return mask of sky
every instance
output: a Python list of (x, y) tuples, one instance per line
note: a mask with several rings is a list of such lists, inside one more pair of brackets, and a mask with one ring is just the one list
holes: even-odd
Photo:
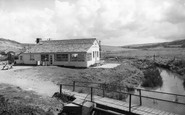
[(102, 44), (109, 45), (119, 46), (133, 44), (152, 43), (170, 41), (181, 39), (185, 39), (185, 0), (0, 0), (0, 38), (3, 38), (17, 41), (23, 43), (35, 43), (35, 38), (41, 38), (44, 40), (50, 38), (54, 40), (68, 39), (89, 38), (96, 38), (101, 40)]

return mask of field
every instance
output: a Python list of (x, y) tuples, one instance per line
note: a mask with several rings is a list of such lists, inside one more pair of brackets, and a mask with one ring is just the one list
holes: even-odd
[[(55, 105), (62, 106), (63, 102), (58, 103), (54, 98), (51, 98), (53, 94), (59, 90), (57, 84), (62, 83), (67, 84), (71, 84), (75, 81), (95, 82), (102, 83), (121, 85), (132, 88), (132, 87), (136, 87), (141, 84), (144, 79), (145, 79), (144, 70), (146, 70), (154, 64), (153, 62), (163, 62), (167, 63), (172, 60), (183, 60), (185, 56), (185, 51), (181, 48), (159, 48), (132, 50), (120, 49), (120, 46), (118, 52), (114, 47), (108, 48), (102, 53), (102, 59), (105, 60), (105, 63), (116, 63), (121, 64), (114, 68), (88, 68), (84, 69), (78, 68), (70, 68), (54, 66), (16, 66), (11, 70), (5, 70), (7, 71), (0, 70), (0, 75), (1, 83), (7, 83), (0, 85), (0, 90), (1, 94), (5, 100), (10, 98), (15, 105), (19, 105), (20, 100), (24, 102), (25, 106), (29, 108), (33, 108), (33, 111), (40, 112), (47, 112), (51, 106)], [(116, 95), (110, 92), (106, 94), (110, 97), (120, 99), (124, 99), (124, 97), (120, 97), (120, 95)], [(89, 93), (85, 87), (81, 89), (76, 89), (77, 92), (82, 93)], [(47, 109), (44, 109), (48, 102), (50, 99), (49, 103), (51, 103)], [(26, 101), (25, 98), (29, 98), (29, 102)], [(35, 109), (34, 110), (35, 106), (39, 108), (39, 110)], [(180, 70), (184, 71), (183, 66)], [(39, 101), (44, 103), (35, 103)], [(92, 84), (84, 84), (87, 86)], [(22, 109), (21, 105), (18, 109)], [(36, 98), (41, 99), (42, 100), (37, 100)], [(12, 85), (6, 85), (10, 83)], [(69, 89), (69, 87), (63, 87)], [(97, 94), (100, 92), (96, 92)], [(19, 101), (16, 100), (19, 99)]]
[(104, 58), (111, 57), (117, 57), (128, 58), (132, 58), (145, 59), (149, 58), (153, 59), (153, 56), (166, 58), (173, 59), (174, 57), (180, 59), (184, 59), (185, 57), (185, 49), (183, 48), (162, 48), (158, 47), (160, 48), (154, 48), (144, 49), (128, 50), (121, 51), (115, 52), (105, 52), (103, 55)]

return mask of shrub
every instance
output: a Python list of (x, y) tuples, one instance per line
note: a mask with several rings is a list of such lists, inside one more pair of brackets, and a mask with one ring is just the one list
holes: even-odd
[(160, 74), (157, 68), (149, 68), (143, 71), (144, 75), (144, 79), (141, 86), (146, 87), (151, 87), (152, 88), (157, 87), (161, 87), (163, 83), (162, 78), (160, 75)]
[(72, 95), (70, 95), (65, 93), (59, 94), (61, 93), (57, 92), (53, 94), (55, 95), (51, 96), (54, 97), (58, 99), (63, 101), (64, 102), (70, 102), (75, 100), (76, 98)]

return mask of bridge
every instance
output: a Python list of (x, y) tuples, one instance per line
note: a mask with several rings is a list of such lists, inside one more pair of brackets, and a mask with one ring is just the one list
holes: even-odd
[[(138, 88), (130, 88), (122, 86), (104, 84), (104, 83), (81, 82), (78, 81), (73, 81), (73, 83), (71, 84), (59, 84), (60, 86), (60, 94), (65, 93), (69, 95), (73, 95), (76, 99), (72, 102), (78, 105), (83, 105), (84, 101), (88, 101), (94, 103), (94, 106), (95, 105), (93, 110), (96, 114), (94, 115), (147, 115), (184, 115), (185, 111), (185, 95), (163, 92), (149, 90)], [(179, 109), (172, 112), (167, 110), (163, 110), (163, 107), (171, 104), (173, 104), (171, 109), (173, 109), (176, 107)], [(144, 99), (146, 100), (150, 100), (154, 105), (163, 102), (159, 108), (153, 107), (153, 104), (152, 106), (144, 105), (150, 101), (144, 101)], [(158, 94), (158, 97), (150, 96), (146, 96), (144, 92), (147, 92), (154, 93)], [(172, 97), (175, 99), (170, 98), (162, 99), (163, 95), (167, 95)], [(111, 96), (110, 98), (110, 94), (117, 95), (115, 96)], [(138, 94), (134, 93), (134, 91), (138, 91)], [(136, 99), (138, 103), (133, 103), (136, 102)], [(166, 102), (168, 104), (163, 104)]]

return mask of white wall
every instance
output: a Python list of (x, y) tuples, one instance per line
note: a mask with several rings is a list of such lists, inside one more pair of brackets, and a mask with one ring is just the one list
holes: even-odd
[[(19, 59), (15, 61), (17, 62), (15, 63), (22, 64), (35, 64), (33, 65), (37, 64), (38, 63), (36, 62), (41, 60), (41, 58), (40, 54), (33, 54), (34, 56), (34, 60), (30, 60), (30, 54), (28, 53), (24, 53), (19, 55)], [(20, 56), (22, 56), (22, 60), (20, 60)]]
[[(95, 40), (94, 45), (90, 46), (92, 47), (87, 51), (87, 53), (91, 53), (92, 55), (92, 60), (91, 61), (87, 61), (87, 65), (89, 68), (89, 66), (94, 64), (98, 61), (100, 60), (100, 56), (99, 45), (97, 41), (96, 42)], [(94, 58), (93, 57), (93, 51), (98, 51), (98, 58), (96, 54)]]
[[(26, 53), (24, 53), (19, 55), (19, 59), (17, 60), (16, 61), (17, 64), (29, 64), (36, 65), (38, 60), (39, 62), (40, 60), (41, 64), (42, 66), (41, 58), (41, 54), (33, 54), (34, 56), (34, 60), (30, 60), (30, 56), (29, 52), (28, 54)], [(68, 61), (55, 61), (54, 54), (50, 54), (48, 55), (53, 55), (53, 65), (69, 66), (80, 67), (87, 67), (87, 63), (86, 60), (81, 62), (77, 62), (73, 61), (71, 63), (70, 58), (70, 54), (72, 53), (68, 54)], [(51, 65), (50, 64), (49, 60), (47, 63), (46, 61), (47, 65)], [(23, 57), (21, 61), (20, 59), (20, 55), (21, 56)]]

